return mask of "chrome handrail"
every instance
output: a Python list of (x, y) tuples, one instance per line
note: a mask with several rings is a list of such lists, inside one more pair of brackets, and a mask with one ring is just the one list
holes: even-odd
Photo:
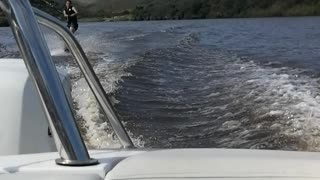
[(63, 150), (60, 154), (61, 158), (56, 160), (57, 163), (63, 165), (74, 165), (79, 166), (97, 164), (98, 160), (91, 159), (75, 122), (75, 119), (65, 93), (49, 51), (48, 47), (45, 41), (44, 37), (34, 16), (30, 2), (27, 0), (0, 0), (0, 8), (2, 8), (6, 15), (11, 27), (21, 53), (27, 68), (32, 79), (35, 83), (36, 88), (39, 94), (50, 125), (52, 125), (53, 130), (57, 132), (58, 138), (54, 140), (62, 143)]
[(88, 84), (101, 107), (103, 111), (110, 123), (112, 127), (120, 142), (124, 148), (133, 148), (134, 146), (131, 140), (114, 110), (112, 105), (102, 86), (86, 56), (81, 46), (76, 39), (68, 29), (60, 21), (46, 13), (35, 8), (33, 8), (39, 23), (51, 29), (57, 33), (64, 40), (68, 47), (76, 62), (80, 68)]

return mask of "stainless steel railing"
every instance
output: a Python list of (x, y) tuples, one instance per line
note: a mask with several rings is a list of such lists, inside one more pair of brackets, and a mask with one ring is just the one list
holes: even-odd
[(112, 105), (101, 84), (93, 70), (83, 50), (78, 42), (68, 29), (57, 19), (39, 10), (34, 8), (34, 11), (40, 24), (41, 24), (55, 31), (65, 42), (68, 46), (73, 56), (80, 68), (83, 73), (86, 80), (94, 94), (103, 111), (110, 123), (120, 142), (124, 148), (130, 148), (134, 147), (134, 146), (131, 140), (113, 109)]
[[(61, 142), (62, 148), (60, 154), (61, 158), (56, 160), (57, 164), (66, 165), (89, 165), (98, 164), (97, 160), (91, 159), (85, 146), (75, 122), (75, 119), (70, 106), (68, 102), (51, 57), (49, 50), (42, 34), (36, 20), (29, 1), (25, 0), (0, 0), (0, 7), (6, 14), (9, 22), (30, 75), (34, 82), (39, 93), (50, 124), (53, 131), (57, 133), (56, 142)], [(126, 148), (133, 147), (133, 144), (113, 110), (111, 105), (104, 91), (82, 49), (70, 32), (57, 20), (38, 10), (35, 10), (38, 16), (40, 23), (56, 31), (64, 39), (84, 74), (89, 85), (93, 91), (101, 106), (124, 147)]]
[(42, 33), (36, 20), (30, 4), (28, 0), (0, 0), (0, 6), (6, 14), (24, 61), (31, 77), (35, 83), (37, 91), (38, 91), (47, 116), (52, 129), (58, 133), (55, 141), (61, 142), (63, 148), (61, 149), (60, 154), (61, 158), (55, 161), (59, 164), (66, 165), (86, 165), (97, 164), (98, 160), (91, 159), (75, 122), (75, 119), (70, 106), (68, 102), (61, 83), (58, 74), (51, 58), (50, 53)]

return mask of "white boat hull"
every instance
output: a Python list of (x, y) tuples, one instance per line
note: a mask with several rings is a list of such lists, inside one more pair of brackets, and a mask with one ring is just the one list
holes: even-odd
[[(0, 155), (9, 155), (33, 153), (50, 152), (56, 151), (56, 147), (53, 138), (48, 135), (48, 121), (43, 108), (41, 104), (40, 97), (36, 90), (35, 86), (29, 75), (24, 63), (22, 59), (0, 59), (0, 80), (1, 84), (0, 93), (0, 112), (1, 116), (0, 121)], [(59, 74), (67, 94), (71, 99), (71, 87), (67, 73), (63, 72), (60, 68)]]

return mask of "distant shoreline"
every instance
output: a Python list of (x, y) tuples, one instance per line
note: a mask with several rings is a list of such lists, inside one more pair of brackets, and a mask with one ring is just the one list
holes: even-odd
[[(246, 1), (232, 0), (179, 0), (172, 1), (160, 0), (120, 0), (113, 2), (108, 2), (101, 0), (96, 0), (97, 4), (92, 7), (81, 3), (77, 5), (79, 12), (79, 22), (97, 22), (130, 21), (146, 21), (169, 20), (211, 19), (247, 18), (259, 18), (282, 17), (297, 17), (316, 16), (320, 15), (320, 1), (318, 0), (303, 1), (263, 0), (250, 0)], [(55, 0), (32, 0), (32, 5), (58, 18), (62, 21), (66, 21), (62, 16), (63, 3), (59, 3)], [(0, 11), (0, 26), (9, 26), (5, 19), (4, 13)]]
[(92, 17), (94, 18), (79, 18), (78, 21), (81, 22), (101, 22), (105, 21), (104, 18), (98, 18)]
[(178, 20), (176, 21), (183, 20), (208, 20), (213, 19), (211, 20), (218, 19), (246, 19), (265, 18), (294, 18), (313, 17), (320, 17), (320, 16), (316, 15), (304, 15), (300, 16), (265, 16), (247, 17), (228, 17), (210, 18), (199, 18), (181, 19), (159, 19), (141, 20), (135, 20), (131, 18), (121, 18), (117, 17), (109, 18), (81, 18), (77, 21), (82, 22), (111, 22), (130, 21), (165, 21)]
[[(93, 17), (88, 17), (90, 18), (85, 17), (87, 18), (79, 18), (78, 21), (81, 22), (105, 22), (122, 21), (132, 21), (132, 19), (126, 18), (121, 18), (117, 17), (109, 18)], [(0, 15), (0, 27), (8, 27), (9, 25), (9, 24), (5, 17), (3, 16), (2, 18)], [(60, 19), (61, 22), (65, 22), (65, 20), (64, 19)]]
[[(228, 17), (210, 18), (204, 18), (178, 19), (159, 19), (141, 20), (135, 20), (130, 17), (114, 17), (110, 18), (94, 17), (90, 17), (80, 18), (77, 20), (81, 23), (82, 22), (112, 22), (131, 21), (157, 21), (176, 20), (197, 20), (216, 19), (236, 19), (255, 18), (290, 18), (309, 17), (320, 17), (320, 16), (307, 15), (305, 16), (266, 16), (248, 17)], [(1, 17), (0, 15), (0, 27), (8, 27), (9, 25), (5, 17)], [(65, 22), (65, 20), (61, 19), (59, 19), (63, 22)]]

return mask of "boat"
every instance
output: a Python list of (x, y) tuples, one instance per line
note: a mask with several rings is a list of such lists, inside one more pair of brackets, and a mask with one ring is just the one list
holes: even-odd
[[(33, 9), (27, 0), (0, 0), (0, 7), (6, 13), (23, 59), (0, 59), (0, 100), (1, 123), (0, 130), (0, 180), (18, 180), (22, 179), (43, 180), (69, 180), (73, 179), (85, 180), (166, 179), (219, 179), (223, 180), (242, 179), (263, 180), (267, 179), (278, 180), (295, 180), (320, 179), (320, 154), (316, 152), (298, 152), (270, 150), (220, 149), (182, 149), (151, 149), (135, 148), (131, 140), (114, 110), (110, 102), (80, 45), (70, 32), (56, 19), (37, 9)], [(88, 150), (85, 145), (75, 121), (70, 100), (70, 83), (68, 79), (68, 75), (61, 70), (55, 68), (49, 51), (39, 27), (39, 23), (53, 30), (63, 38), (75, 60), (83, 73), (88, 83), (121, 143), (122, 147), (118, 149)]]

